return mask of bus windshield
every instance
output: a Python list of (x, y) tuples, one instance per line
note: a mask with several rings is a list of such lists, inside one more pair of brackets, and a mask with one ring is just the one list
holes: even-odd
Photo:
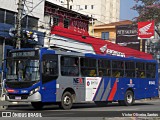
[(36, 81), (40, 80), (39, 65), (39, 60), (26, 59), (22, 58), (24, 59), (8, 59), (7, 62), (7, 81)]

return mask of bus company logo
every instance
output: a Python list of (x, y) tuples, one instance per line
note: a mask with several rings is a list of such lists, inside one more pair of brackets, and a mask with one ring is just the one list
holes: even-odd
[(131, 79), (130, 78), (130, 83), (126, 85), (128, 85), (130, 87), (134, 87), (135, 84), (133, 84), (133, 80)]
[(84, 78), (74, 78), (73, 81), (74, 84), (84, 84)]

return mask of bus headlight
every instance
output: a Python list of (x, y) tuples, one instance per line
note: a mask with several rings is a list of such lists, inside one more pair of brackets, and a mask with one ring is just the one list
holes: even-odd
[(40, 87), (38, 87), (36, 88), (32, 90), (31, 90), (29, 95), (31, 95), (35, 93), (40, 90)]

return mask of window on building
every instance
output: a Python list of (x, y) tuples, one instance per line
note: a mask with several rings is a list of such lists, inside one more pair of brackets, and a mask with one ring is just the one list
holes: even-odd
[(0, 23), (4, 23), (5, 14), (5, 10), (1, 9), (0, 10)]
[(53, 24), (54, 26), (58, 26), (59, 22), (59, 17), (58, 16), (54, 16), (53, 19)]
[(64, 28), (69, 28), (69, 19), (64, 19)]
[(86, 58), (81, 58), (80, 61), (81, 68), (81, 72), (82, 76), (94, 77), (97, 76), (97, 70), (96, 59)]
[(28, 24), (27, 26), (28, 22), (27, 23), (28, 19), (27, 21), (28, 17), (29, 16), (26, 16), (22, 19), (21, 24), (22, 28), (26, 28), (27, 30), (27, 28)]
[(87, 5), (85, 5), (85, 9), (87, 9)]
[(5, 23), (13, 25), (15, 24), (15, 13), (10, 11), (6, 11), (6, 19)]
[(78, 57), (74, 57), (62, 56), (61, 59), (61, 75), (64, 76), (78, 76), (79, 74), (79, 64)]
[(29, 15), (28, 20), (28, 28), (33, 30), (37, 30), (38, 28), (38, 19), (34, 17), (30, 17)]
[(73, 8), (73, 6), (71, 4), (70, 7), (71, 11)]
[(109, 32), (102, 32), (101, 37), (101, 39), (106, 40), (110, 39), (109, 38)]
[(80, 5), (78, 5), (76, 6), (77, 10), (80, 10)]
[(94, 9), (94, 5), (91, 5), (91, 9)]

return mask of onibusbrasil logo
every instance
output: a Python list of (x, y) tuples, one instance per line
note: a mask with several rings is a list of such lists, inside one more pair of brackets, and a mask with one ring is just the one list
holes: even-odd
[(2, 114), (2, 117), (8, 117), (6, 118), (13, 117), (17, 117), (15, 118), (21, 117), (19, 118), (28, 117), (42, 117), (42, 114), (40, 113), (28, 113), (18, 112), (20, 113), (16, 112), (2, 112), (1, 116)]

